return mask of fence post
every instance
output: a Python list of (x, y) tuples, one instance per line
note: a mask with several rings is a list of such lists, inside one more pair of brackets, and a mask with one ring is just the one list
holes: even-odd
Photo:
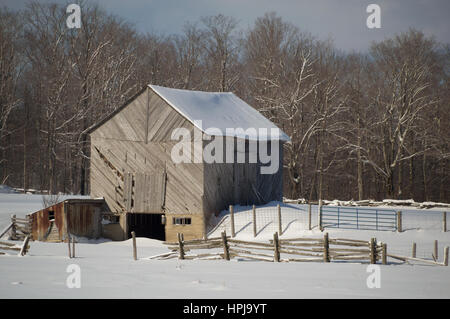
[(17, 238), (16, 233), (16, 216), (14, 213), (11, 217), (11, 221), (12, 225), (11, 230), (11, 239), (14, 240)]
[(356, 206), (356, 219), (357, 229), (359, 229), (359, 220), (358, 209)]
[(182, 237), (182, 234), (178, 233), (177, 235), (178, 239), (179, 249), (179, 259), (184, 259), (185, 257), (184, 249), (184, 245)]
[(416, 258), (416, 244), (417, 243), (413, 242), (412, 247), (412, 257), (415, 258)]
[(75, 258), (75, 239), (76, 238), (72, 237), (72, 257)]
[(279, 262), (280, 260), (279, 243), (278, 234), (277, 232), (273, 235), (274, 253), (274, 262)]
[(370, 260), (371, 264), (376, 264), (376, 240), (375, 238), (371, 238), (370, 243)]
[(133, 249), (133, 256), (134, 260), (137, 260), (137, 253), (136, 240), (135, 233), (133, 230), (131, 233), (132, 237)]
[(71, 247), (71, 240), (70, 235), (68, 232), (67, 234), (68, 250), (69, 258), (72, 258)]
[(383, 243), (382, 246), (382, 264), (385, 265), (387, 264), (387, 244)]
[(311, 230), (311, 216), (312, 218), (311, 212), (312, 206), (310, 203), (308, 206), (308, 230)]
[(433, 257), (436, 262), (438, 259), (438, 240), (435, 240), (434, 243), (434, 248)]
[(256, 209), (255, 205), (252, 206), (253, 222), (253, 236), (255, 237), (257, 236), (257, 232), (256, 217)]
[(339, 205), (338, 207), (338, 229), (339, 227), (339, 220), (340, 212)]
[(443, 265), (448, 266), (449, 252), (449, 248), (447, 245), (444, 249), (444, 260)]
[(234, 214), (234, 209), (233, 205), (230, 205), (229, 208), (230, 217), (231, 225), (231, 237), (234, 238), (235, 236), (235, 231)]
[(31, 237), (32, 233), (32, 221), (30, 215), (26, 215), (27, 225), (26, 227), (27, 231), (30, 235)]
[(443, 232), (446, 232), (447, 231), (447, 227), (446, 216), (447, 212), (443, 212)]
[(376, 214), (376, 230), (378, 230), (378, 210), (377, 209), (375, 210)]
[(21, 255), (19, 256), (25, 256), (28, 250), (28, 244), (30, 239), (30, 235), (27, 235), (24, 241), (19, 254)]
[(402, 232), (402, 213), (403, 212), (399, 211), (397, 213), (397, 230), (398, 232)]
[(280, 204), (277, 205), (278, 219), (278, 232), (281, 237), (282, 234), (282, 221), (281, 212), (281, 208)]
[(229, 251), (229, 247), (227, 241), (226, 233), (225, 231), (221, 233), (222, 240), (224, 253), (224, 259), (228, 260), (229, 262), (230, 258)]
[(329, 251), (329, 238), (328, 233), (325, 233), (324, 235), (324, 239), (323, 256), (323, 261), (326, 262), (330, 262)]

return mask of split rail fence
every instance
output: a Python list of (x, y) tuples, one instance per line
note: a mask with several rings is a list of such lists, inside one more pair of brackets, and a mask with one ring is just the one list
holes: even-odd
[(6, 241), (0, 241), (0, 255), (5, 255), (5, 251), (17, 251), (19, 256), (23, 256), (26, 255), (30, 248), (29, 242), (31, 239), (32, 227), (31, 218), (27, 214), (26, 218), (17, 218), (16, 215), (11, 215), (11, 222), (6, 228), (2, 230), (0, 234), (1, 239), (5, 234), (9, 233), (8, 240), (20, 240), (24, 242), (20, 245)]
[(9, 239), (12, 240), (25, 240), (26, 237), (29, 236), (31, 237), (32, 229), (32, 223), (31, 216), (28, 215), (24, 218), (19, 218), (15, 216), (17, 215), (12, 215), (11, 218), (11, 222), (0, 234), (0, 238), (2, 238), (5, 234), (9, 232)]
[[(176, 258), (183, 259), (224, 259), (229, 260), (233, 258), (239, 258), (275, 262), (319, 262), (342, 261), (357, 261), (375, 263), (380, 260), (386, 264), (386, 244), (377, 243), (375, 237), (369, 241), (339, 238), (329, 238), (328, 233), (325, 233), (323, 238), (303, 238), (279, 239), (278, 233), (275, 233), (273, 239), (267, 243), (261, 242), (254, 242), (232, 239), (223, 232), (221, 238), (215, 238), (204, 240), (196, 240), (184, 241), (181, 234), (180, 234), (178, 243), (167, 243), (170, 253), (158, 255), (151, 258), (164, 259)], [(192, 250), (206, 249), (212, 249), (215, 248), (221, 248), (220, 252), (216, 252), (189, 254)]]
[[(399, 259), (404, 261), (411, 258), (402, 256), (388, 255), (386, 243), (378, 243), (375, 237), (369, 241), (340, 238), (329, 238), (328, 232), (324, 234), (323, 238), (303, 238), (279, 239), (278, 232), (274, 234), (273, 239), (267, 243), (261, 242), (254, 242), (232, 239), (223, 231), (220, 238), (203, 239), (184, 241), (182, 234), (178, 234), (178, 243), (166, 243), (171, 251), (167, 253), (157, 255), (148, 258), (162, 260), (174, 258), (190, 260), (195, 259), (205, 260), (216, 259), (227, 259), (238, 258), (274, 262), (329, 262), (334, 261), (338, 262), (353, 261), (368, 262), (372, 264), (379, 262), (386, 265), (388, 257)], [(438, 265), (448, 265), (448, 246), (444, 251), (444, 263), (423, 260)], [(208, 252), (192, 253), (198, 250), (205, 250)], [(416, 257), (415, 261), (424, 261)]]
[(3, 251), (17, 251), (19, 256), (25, 256), (27, 252), (28, 252), (30, 248), (29, 244), (30, 236), (26, 236), (23, 242), (20, 246), (14, 243), (12, 243), (4, 241), (0, 241), (0, 255), (4, 255), (6, 253)]

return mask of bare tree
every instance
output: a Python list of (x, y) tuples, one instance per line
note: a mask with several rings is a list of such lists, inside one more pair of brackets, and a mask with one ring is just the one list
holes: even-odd
[[(432, 40), (423, 39), (423, 35), (414, 31), (398, 36), (394, 39), (387, 40), (373, 46), (371, 52), (375, 60), (377, 91), (373, 97), (370, 106), (374, 119), (371, 129), (373, 138), (370, 142), (378, 146), (375, 152), (366, 150), (363, 155), (366, 162), (383, 178), (388, 196), (394, 197), (394, 174), (396, 169), (401, 169), (402, 162), (418, 156), (427, 151), (427, 147), (412, 151), (408, 144), (409, 138), (421, 129), (420, 120), (423, 114), (438, 101), (430, 93), (431, 82), (429, 76), (430, 69), (427, 60), (428, 50), (432, 50), (433, 46)], [(402, 191), (401, 187), (402, 183), (401, 178), (402, 174), (400, 171), (397, 195), (401, 195)]]
[(204, 17), (201, 19), (206, 29), (206, 38), (207, 66), (214, 78), (210, 79), (209, 88), (212, 89), (217, 89), (222, 92), (228, 91), (232, 89), (239, 78), (229, 70), (237, 63), (238, 51), (237, 41), (235, 33), (237, 25), (237, 21), (233, 18), (220, 14), (216, 16)]
[[(199, 70), (202, 62), (205, 43), (204, 44), (205, 32), (199, 29), (196, 24), (190, 23), (186, 23), (184, 27), (184, 34), (176, 36), (173, 39), (177, 54), (178, 66), (180, 70), (180, 80), (183, 82), (176, 86), (186, 89), (195, 88), (200, 84), (203, 73)], [(197, 75), (197, 79), (193, 79), (195, 75)]]
[(0, 150), (1, 154), (0, 161), (0, 165), (3, 169), (2, 175), (0, 175), (0, 183), (4, 183), (8, 177), (9, 173), (6, 153), (12, 145), (6, 141), (11, 141), (8, 137), (13, 132), (9, 126), (9, 118), (13, 109), (19, 105), (20, 99), (17, 94), (19, 78), (23, 63), (23, 56), (20, 49), (22, 33), (22, 28), (19, 14), (10, 11), (5, 8), (0, 8)]

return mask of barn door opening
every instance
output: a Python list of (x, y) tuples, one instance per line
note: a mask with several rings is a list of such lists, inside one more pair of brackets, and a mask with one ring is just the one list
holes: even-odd
[(131, 232), (134, 231), (137, 237), (145, 237), (160, 240), (165, 240), (165, 225), (162, 223), (164, 214), (150, 214), (133, 213), (127, 214), (128, 234), (128, 238), (131, 238)]

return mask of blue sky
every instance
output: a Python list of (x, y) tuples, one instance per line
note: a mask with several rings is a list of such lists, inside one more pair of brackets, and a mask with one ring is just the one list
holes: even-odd
[[(195, 21), (203, 16), (221, 14), (232, 16), (238, 19), (240, 29), (245, 30), (251, 27), (256, 17), (261, 16), (266, 12), (274, 11), (285, 20), (321, 39), (332, 38), (337, 48), (349, 52), (354, 50), (359, 51), (366, 51), (372, 41), (380, 41), (399, 32), (406, 31), (411, 27), (421, 30), (427, 35), (433, 35), (438, 41), (450, 43), (450, 0), (296, 0), (85, 0), (97, 3), (107, 11), (124, 18), (135, 25), (140, 32), (155, 32), (165, 34), (180, 33), (185, 21)], [(367, 29), (366, 24), (367, 16), (366, 7), (372, 3), (378, 4), (381, 8), (381, 29)], [(25, 6), (26, 0), (1, 0), (2, 5), (14, 9), (19, 9)], [(64, 3), (68, 1), (58, 1)]]

